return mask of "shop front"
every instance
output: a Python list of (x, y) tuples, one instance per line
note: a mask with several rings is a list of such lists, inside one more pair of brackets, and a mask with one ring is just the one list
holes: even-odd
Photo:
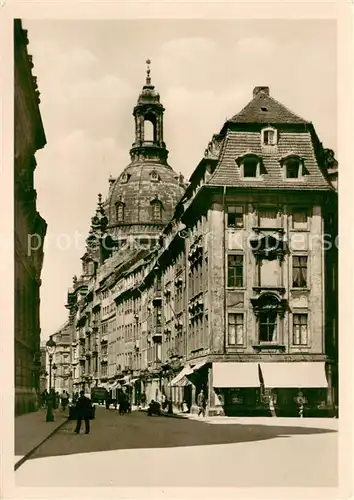
[(223, 408), (223, 413), (227, 416), (280, 416), (297, 417), (328, 416), (328, 406), (326, 402), (328, 387), (324, 362), (249, 362), (220, 362), (212, 364), (212, 372), (213, 388), (217, 399)]

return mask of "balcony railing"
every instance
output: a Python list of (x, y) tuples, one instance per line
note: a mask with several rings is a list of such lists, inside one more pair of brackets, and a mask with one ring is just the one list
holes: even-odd
[(158, 288), (157, 287), (154, 291), (153, 296), (153, 304), (157, 304), (161, 303), (162, 299), (162, 290)]
[(153, 329), (152, 336), (154, 340), (162, 339), (162, 325), (155, 325)]

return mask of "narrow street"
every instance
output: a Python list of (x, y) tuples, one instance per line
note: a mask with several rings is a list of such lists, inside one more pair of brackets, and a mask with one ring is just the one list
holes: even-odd
[(76, 435), (74, 431), (75, 422), (70, 421), (39, 448), (16, 472), (16, 486), (42, 487), (47, 486), (122, 486), (160, 486), (201, 487), (224, 486), (229, 487), (256, 486), (337, 486), (337, 419), (326, 419), (313, 421), (309, 419), (256, 419), (218, 418), (201, 420), (158, 417), (149, 417), (143, 412), (134, 412), (129, 415), (119, 416), (117, 411), (97, 408), (96, 420), (92, 421), (91, 433)]

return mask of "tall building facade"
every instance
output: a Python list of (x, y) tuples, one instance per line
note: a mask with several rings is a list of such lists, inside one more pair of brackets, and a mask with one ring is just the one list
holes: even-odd
[[(83, 273), (68, 295), (68, 304), (75, 333), (73, 347), (76, 371), (73, 383), (88, 390), (94, 386), (105, 386), (114, 395), (124, 385), (131, 393), (132, 401), (159, 399), (164, 393), (178, 409), (185, 403), (191, 412), (196, 410), (197, 395), (202, 388), (207, 396), (209, 415), (267, 414), (274, 411), (279, 415), (296, 415), (300, 397), (310, 415), (331, 410), (338, 404), (337, 238), (337, 165), (332, 151), (323, 148), (311, 123), (296, 115), (270, 96), (269, 87), (256, 87), (250, 102), (215, 134), (180, 197), (182, 182), (165, 166), (166, 151), (162, 138), (162, 113), (149, 77), (134, 111), (136, 122), (136, 140), (131, 151), (132, 163), (116, 181), (112, 181), (107, 203), (100, 199), (90, 232), (87, 254), (83, 257)], [(153, 125), (153, 141), (144, 141), (142, 123), (148, 117)], [(166, 200), (166, 171), (173, 189), (169, 205)], [(139, 105), (148, 86), (149, 105)], [(136, 168), (140, 171), (141, 184), (134, 183)], [(153, 244), (146, 242), (146, 234), (153, 236)], [(156, 210), (155, 199), (166, 212)]]
[(46, 140), (39, 108), (39, 94), (36, 83), (36, 79), (32, 74), (32, 58), (27, 51), (28, 38), (20, 20), (14, 20), (14, 116), (15, 120), (14, 143), (14, 190), (15, 208), (14, 212), (15, 226), (14, 244), (15, 249), (15, 415), (37, 410), (38, 406), (38, 395), (40, 388), (40, 322), (39, 317), (41, 274), (43, 259), (43, 247), (47, 224), (36, 209), (36, 192), (33, 178), (36, 165), (35, 152), (45, 146)]
[[(55, 352), (53, 356), (52, 367), (54, 366), (54, 370), (52, 369), (52, 387), (61, 394), (64, 390), (68, 392), (72, 392), (72, 370), (71, 347), (72, 339), (71, 326), (68, 320), (60, 328), (60, 329), (51, 336), (56, 344)], [(47, 371), (49, 374), (49, 366)]]

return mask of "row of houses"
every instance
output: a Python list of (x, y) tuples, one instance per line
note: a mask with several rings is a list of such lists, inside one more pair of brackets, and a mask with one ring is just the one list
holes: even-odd
[[(255, 87), (251, 101), (214, 136), (187, 184), (167, 165), (167, 151), (162, 135), (162, 107), (148, 70), (147, 79), (135, 108), (136, 138), (131, 151), (131, 162), (117, 179), (111, 180), (107, 199), (103, 202), (100, 194), (87, 241), (87, 250), (82, 259), (82, 275), (75, 278), (67, 300), (69, 318), (64, 330), (71, 336), (70, 365), (67, 369), (67, 387), (74, 392), (82, 388), (89, 393), (93, 387), (105, 387), (113, 398), (122, 386), (126, 386), (134, 403), (166, 397), (172, 401), (175, 409), (182, 409), (183, 402), (190, 412), (196, 411), (197, 395), (202, 388), (208, 400), (208, 415), (267, 414), (273, 405), (279, 415), (295, 414), (299, 394), (311, 414), (331, 411), (338, 405), (337, 166), (333, 151), (323, 148), (312, 123), (302, 119), (271, 97), (268, 87)], [(146, 120), (153, 124), (153, 137), (148, 139), (144, 136)]]

